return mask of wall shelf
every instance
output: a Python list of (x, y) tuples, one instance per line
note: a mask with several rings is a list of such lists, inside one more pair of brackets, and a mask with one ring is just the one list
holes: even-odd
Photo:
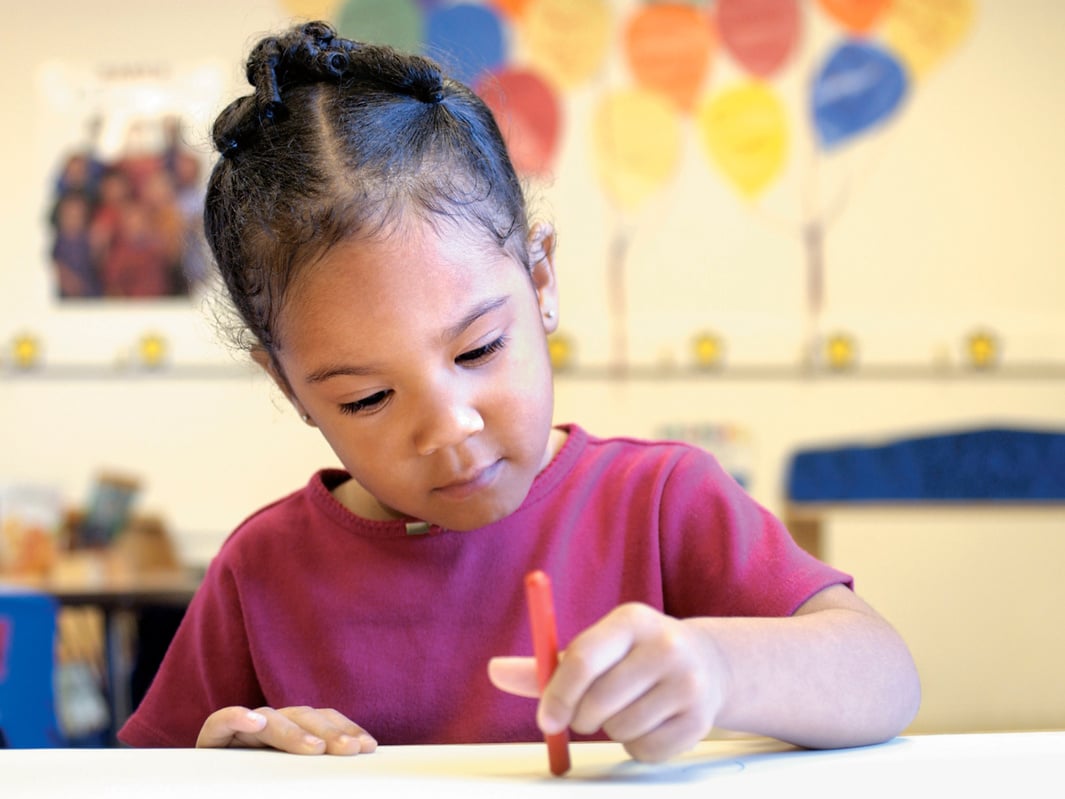
[(24, 369), (0, 365), (0, 383), (90, 381), (110, 382), (115, 381), (220, 380), (244, 380), (264, 374), (256, 365), (190, 363), (155, 367), (137, 366), (120, 367), (97, 364), (49, 364)]
[[(842, 370), (825, 367), (806, 367), (786, 364), (746, 365), (709, 369), (636, 365), (622, 369), (606, 365), (574, 367), (556, 370), (556, 379), (560, 381), (675, 382), (692, 381), (717, 382), (755, 382), (830, 381), (836, 383), (863, 381), (960, 381), (983, 382), (1019, 381), (1065, 381), (1065, 362), (1013, 364), (984, 369), (960, 366), (940, 367), (913, 365), (873, 365)], [(124, 366), (85, 363), (81, 364), (43, 364), (27, 369), (0, 363), (0, 384), (28, 382), (215, 380), (244, 380), (264, 375), (255, 364), (196, 363), (176, 364), (151, 367), (134, 365)]]

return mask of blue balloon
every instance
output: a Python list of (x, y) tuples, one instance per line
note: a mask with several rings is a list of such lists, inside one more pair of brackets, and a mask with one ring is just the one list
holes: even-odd
[(461, 3), (449, 7), (434, 9), (428, 14), (426, 34), (426, 53), (435, 59), (455, 78), (469, 85), (473, 84), (479, 75), (502, 64), (505, 57), (503, 28), (499, 18), (489, 9), (481, 5)]
[(830, 56), (812, 85), (812, 113), (819, 142), (825, 150), (830, 150), (884, 122), (898, 109), (907, 92), (908, 80), (905, 69), (897, 58), (882, 48), (866, 41), (844, 41)]

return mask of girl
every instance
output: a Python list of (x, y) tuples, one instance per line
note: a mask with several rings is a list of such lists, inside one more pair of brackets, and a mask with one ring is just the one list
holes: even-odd
[[(890, 626), (850, 590), (850, 578), (811, 558), (702, 451), (684, 445), (595, 438), (576, 425), (552, 427), (552, 379), (545, 337), (559, 322), (551, 227), (528, 224), (522, 192), (491, 114), (476, 96), (425, 59), (338, 38), (326, 24), (312, 22), (261, 42), (249, 57), (247, 73), (255, 92), (232, 103), (217, 119), (213, 136), (221, 154), (210, 181), (205, 214), (207, 235), (233, 303), (247, 328), (247, 345), (308, 425), (319, 428), (345, 468), (316, 473), (305, 488), (255, 513), (232, 534), (215, 557), (148, 695), (120, 733), (123, 741), (135, 746), (267, 746), (298, 753), (353, 754), (387, 744), (539, 740), (545, 731), (615, 739), (639, 760), (662, 760), (689, 748), (716, 726), (774, 736), (808, 747), (836, 747), (884, 741), (901, 731), (917, 711), (919, 684), (907, 648)], [(521, 577), (535, 567), (552, 575), (564, 658), (534, 711), (535, 671), (531, 650)]]

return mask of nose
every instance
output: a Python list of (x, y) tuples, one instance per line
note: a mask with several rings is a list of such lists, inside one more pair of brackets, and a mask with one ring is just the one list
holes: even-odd
[(456, 446), (484, 429), (484, 419), (467, 398), (452, 394), (438, 395), (435, 400), (427, 407), (415, 434), (415, 446), (420, 455), (429, 455), (439, 450)]

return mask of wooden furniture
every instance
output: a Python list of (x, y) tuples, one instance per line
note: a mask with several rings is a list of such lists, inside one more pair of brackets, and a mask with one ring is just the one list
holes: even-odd
[(990, 501), (940, 502), (920, 500), (889, 502), (865, 501), (829, 502), (788, 502), (781, 514), (781, 518), (799, 545), (815, 556), (824, 559), (826, 548), (827, 529), (832, 518), (859, 513), (882, 518), (915, 513), (971, 514), (983, 511), (1015, 511), (1020, 513), (1036, 510), (1065, 510), (1065, 502), (1057, 501), (1028, 502), (1001, 500)]
[(129, 678), (132, 671), (131, 657), (136, 647), (136, 616), (145, 608), (162, 606), (180, 608), (186, 607), (200, 584), (199, 574), (183, 570), (140, 573), (100, 570), (77, 570), (57, 573), (48, 577), (24, 577), (0, 576), (0, 586), (27, 588), (49, 594), (65, 607), (91, 606), (99, 609), (103, 617), (105, 683), (104, 687), (110, 713), (110, 724), (105, 736), (111, 744), (116, 743), (115, 733), (132, 711)]

